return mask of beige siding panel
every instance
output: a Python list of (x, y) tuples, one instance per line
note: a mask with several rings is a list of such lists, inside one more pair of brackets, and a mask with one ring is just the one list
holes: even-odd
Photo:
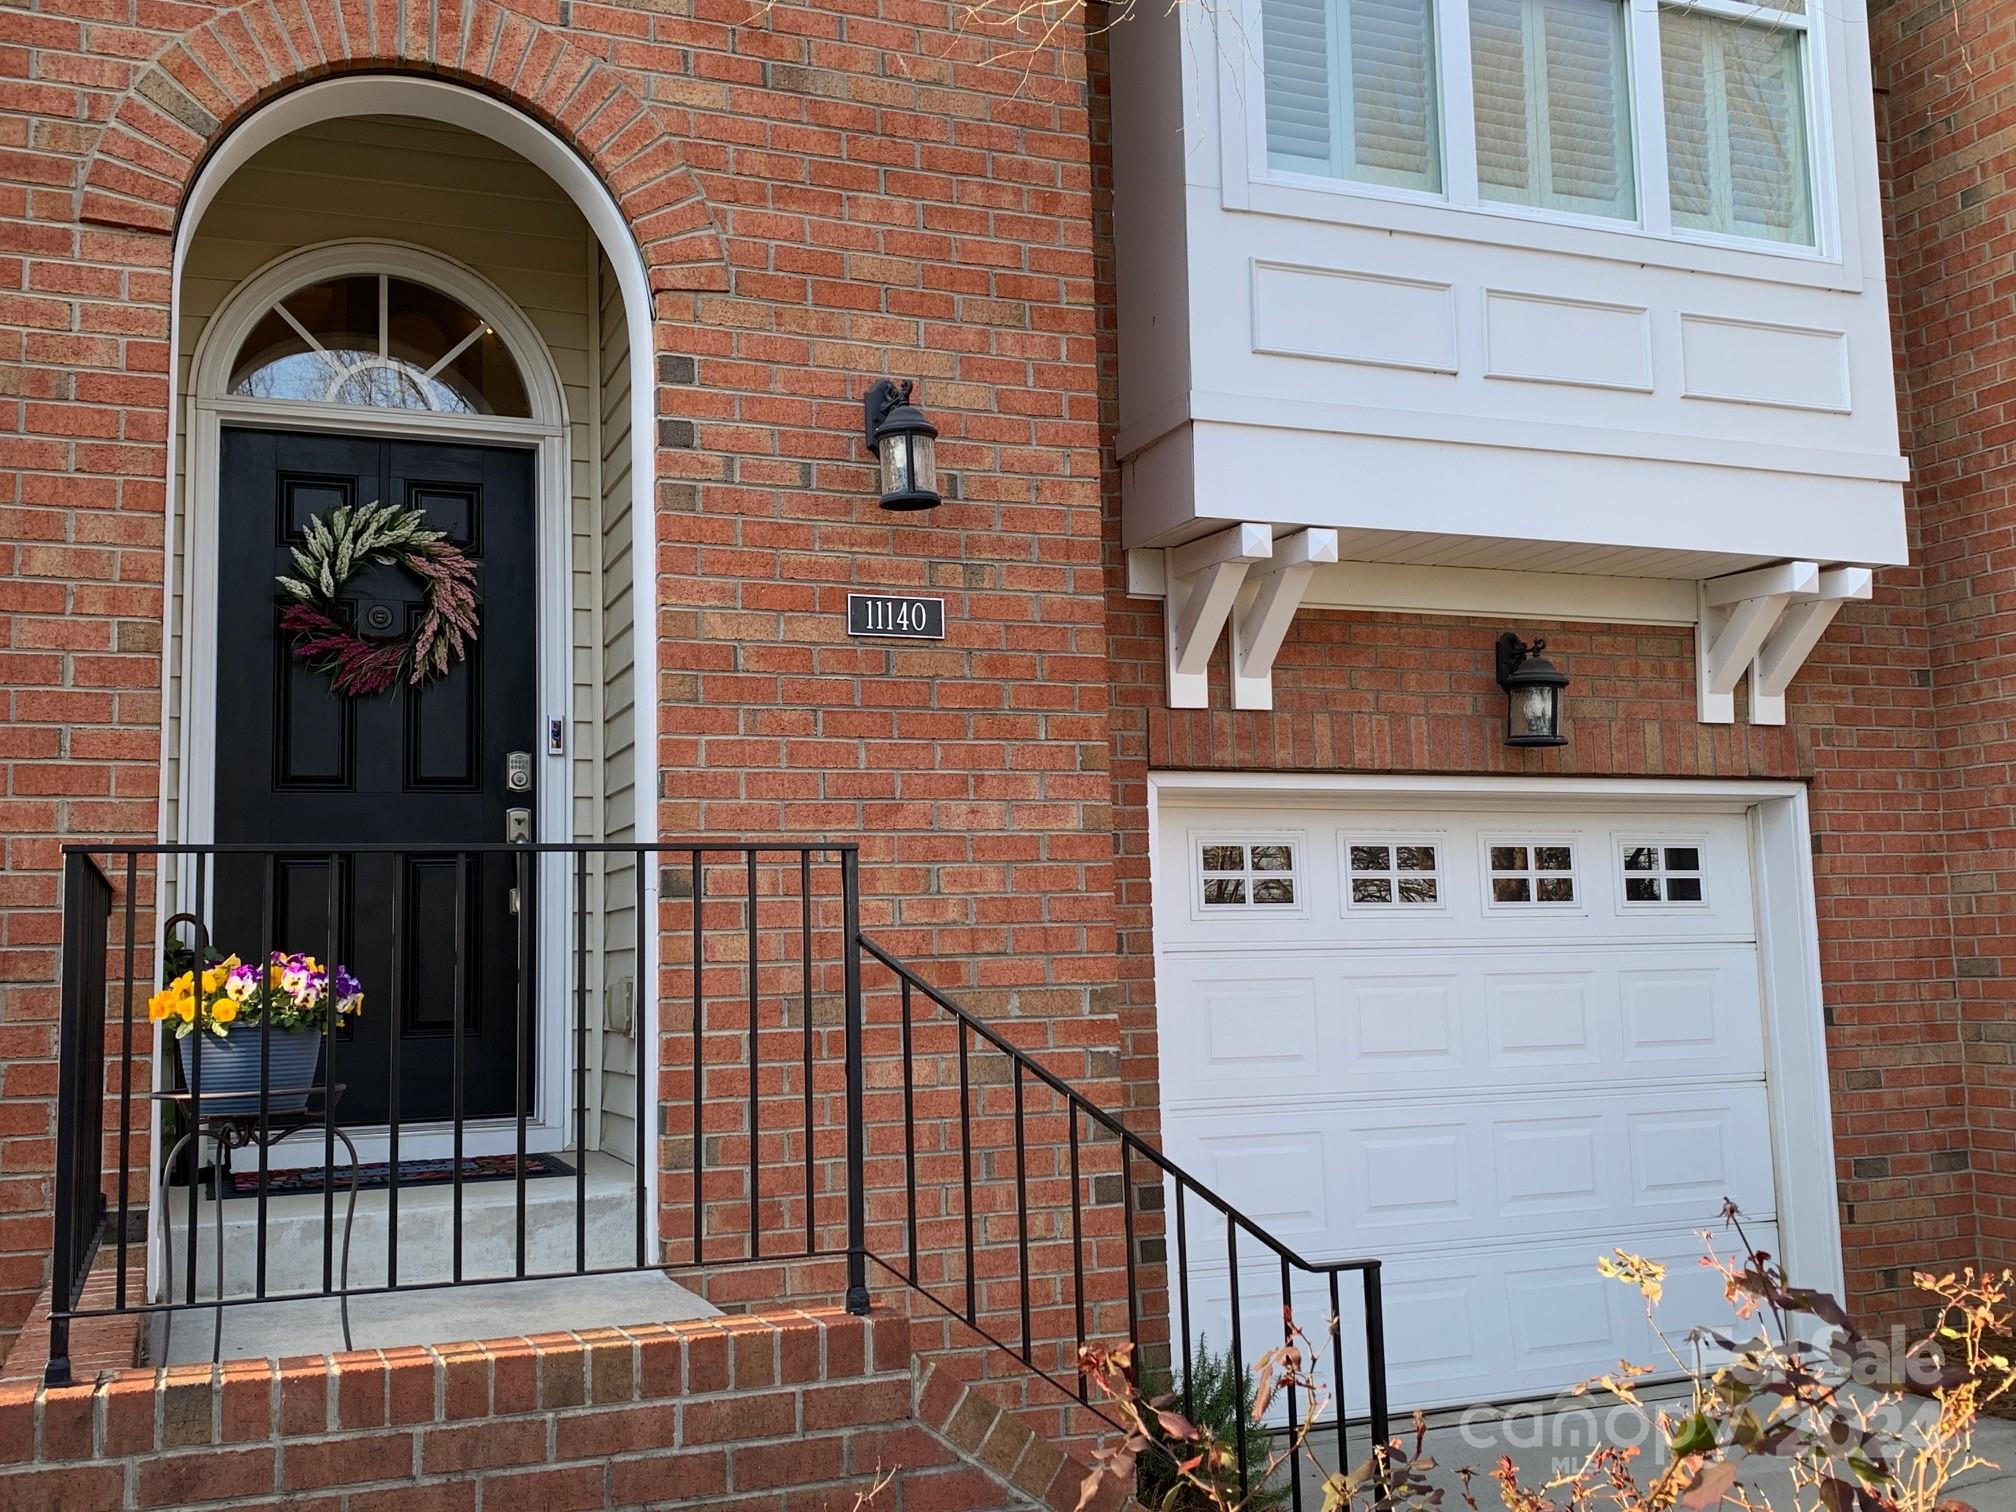
[[(621, 293), (606, 259), (598, 259), (600, 299), (601, 581), (601, 787), (604, 835), (612, 841), (636, 836), (636, 770), (633, 659), (631, 396), (629, 339)], [(636, 1040), (618, 1027), (617, 1009), (627, 1002), (632, 1029), (643, 1014), (637, 987), (635, 879), (634, 862), (612, 856), (608, 872), (605, 913), (603, 1073), (601, 1079), (602, 1149), (626, 1157), (636, 1148)]]

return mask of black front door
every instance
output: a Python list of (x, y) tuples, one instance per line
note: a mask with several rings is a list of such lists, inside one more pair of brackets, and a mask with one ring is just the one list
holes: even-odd
[[(329, 955), (333, 896), (335, 954), (364, 984), (364, 1012), (337, 1041), (335, 1079), (346, 1086), (338, 1113), (348, 1125), (385, 1122), (396, 1035), (401, 1123), (452, 1115), (455, 1017), (462, 1017), (463, 1114), (476, 1118), (513, 1112), (513, 1063), (529, 1096), (533, 1035), (517, 1048), (521, 915), (514, 910), (515, 858), (341, 853), (344, 844), (473, 844), (504, 840), (507, 808), (535, 806), (534, 792), (505, 792), (508, 753), (536, 753), (536, 535), (532, 453), (519, 449), (226, 428), (222, 440), (218, 518), (217, 658), (216, 749), (215, 835), (220, 842), (338, 847), (334, 862), (317, 855), (279, 858), (269, 880), (263, 859), (220, 857), (215, 870), (214, 944), (251, 959), (268, 939), (272, 948)], [(344, 697), (292, 652), (276, 585), (309, 518), (377, 500), (419, 509), (478, 563), (481, 625), (466, 660), (439, 681), (367, 698)], [(421, 584), (397, 566), (369, 565), (352, 577), (341, 595), (352, 615), (386, 605), (403, 626), (422, 600)], [(529, 887), (523, 960), (531, 971)], [(457, 974), (458, 887), (464, 948)]]

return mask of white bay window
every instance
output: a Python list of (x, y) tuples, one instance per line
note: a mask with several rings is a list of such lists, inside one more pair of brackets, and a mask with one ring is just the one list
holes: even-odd
[[(1810, 21), (1803, 0), (1697, 0), (1671, 5), (1614, 0), (1260, 0), (1267, 169), (1429, 195), (1455, 205), (1509, 207), (1544, 216), (1615, 222), (1664, 233), (1809, 247), (1816, 246), (1808, 50)], [(1442, 41), (1456, 27), (1462, 46)]]

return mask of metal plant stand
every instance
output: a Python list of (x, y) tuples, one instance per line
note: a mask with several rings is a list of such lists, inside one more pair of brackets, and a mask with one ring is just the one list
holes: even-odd
[[(185, 1089), (153, 1093), (154, 1101), (179, 1105), (189, 1128), (170, 1149), (157, 1177), (154, 1210), (161, 1214), (167, 1299), (173, 1304), (175, 1285), (174, 1223), (168, 1212), (168, 1175), (189, 1143), (206, 1135), (216, 1142), (223, 1156), (211, 1164), (211, 1201), (215, 1213), (216, 1273), (212, 1362), (220, 1362), (224, 1307), (224, 1176), (231, 1150), (263, 1146), (268, 1152), (290, 1136), (306, 1131), (331, 1133), (347, 1154), (349, 1177), (344, 1220), (338, 1299), (345, 1349), (353, 1348), (348, 1307), (348, 1287), (351, 1240), (360, 1175), (358, 1154), (352, 1140), (340, 1126), (332, 1127), (324, 1108), (265, 1113), (264, 1128), (259, 1113), (204, 1111), (200, 1104), (246, 1099), (243, 1091), (206, 1093), (196, 1100)], [(309, 1100), (339, 1101), (345, 1088), (340, 1082), (333, 1087), (271, 1088), (268, 1095), (306, 1094)], [(163, 1312), (162, 1357), (168, 1356), (175, 1308)], [(190, 1114), (191, 1102), (199, 1104), (193, 1118)], [(193, 1288), (184, 1305), (194, 1303)], [(333, 1173), (324, 1169), (325, 1186)]]

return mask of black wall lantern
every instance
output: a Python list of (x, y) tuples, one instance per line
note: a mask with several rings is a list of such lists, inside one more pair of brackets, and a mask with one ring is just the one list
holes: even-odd
[(1542, 655), (1546, 644), (1542, 638), (1527, 644), (1509, 630), (1497, 642), (1496, 664), (1498, 685), (1506, 691), (1508, 699), (1507, 745), (1515, 746), (1556, 746), (1568, 743), (1560, 728), (1562, 690), (1570, 679)]
[(880, 458), (881, 508), (897, 511), (916, 511), (934, 508), (942, 502), (936, 486), (934, 440), (938, 433), (920, 409), (911, 403), (912, 382), (880, 379), (868, 390), (864, 402), (864, 436), (868, 449)]

